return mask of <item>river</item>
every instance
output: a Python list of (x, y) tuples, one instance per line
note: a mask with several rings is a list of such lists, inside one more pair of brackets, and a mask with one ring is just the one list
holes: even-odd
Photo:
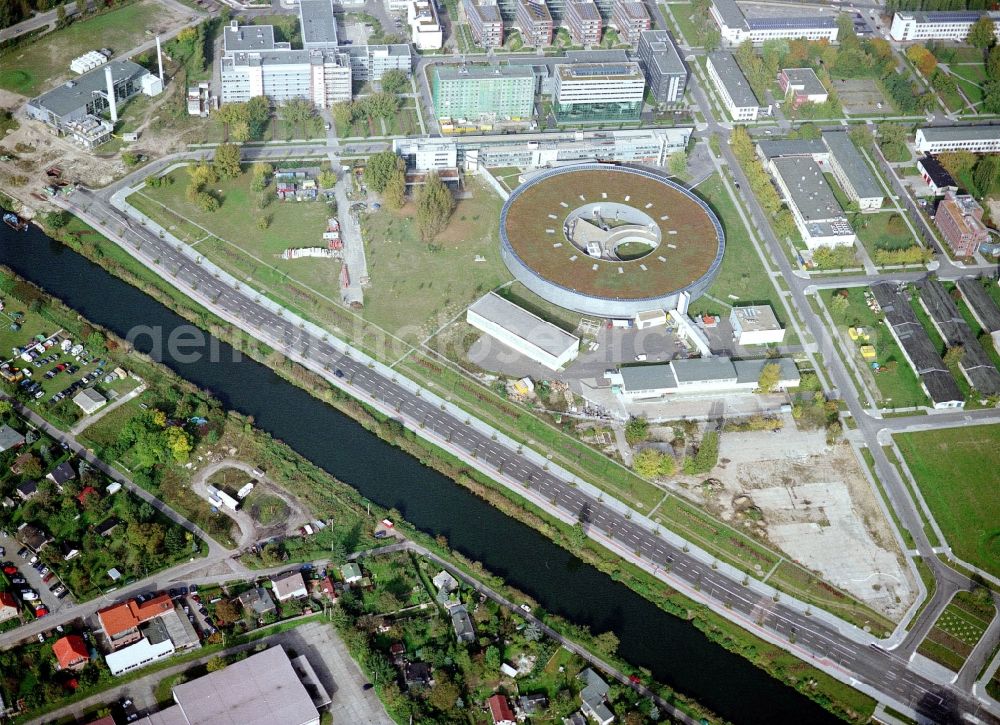
[[(214, 394), (225, 406), (254, 417), (256, 424), (379, 505), (397, 508), (412, 524), (433, 535), (444, 534), (452, 546), (536, 599), (545, 609), (599, 632), (613, 630), (620, 639), (620, 654), (630, 662), (650, 669), (656, 679), (695, 699), (730, 721), (741, 723), (832, 723), (840, 721), (817, 705), (742, 658), (713, 643), (689, 623), (668, 614), (540, 535), (361, 427), (357, 423), (247, 357), (236, 363), (229, 345), (219, 342), (219, 362), (183, 362), (172, 358), (163, 360), (178, 374)], [(34, 227), (19, 234), (0, 224), (0, 263), (12, 268), (88, 318), (123, 337), (137, 324), (170, 330), (189, 323), (140, 290), (128, 285)], [(139, 337), (135, 347), (148, 353), (148, 337)]]

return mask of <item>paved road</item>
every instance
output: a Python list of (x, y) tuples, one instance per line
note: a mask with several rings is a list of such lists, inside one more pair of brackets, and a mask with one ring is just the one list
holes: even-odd
[(721, 564), (716, 569), (710, 557), (669, 534), (657, 532), (634, 517), (628, 519), (619, 506), (600, 501), (587, 487), (564, 480), (518, 451), (430, 401), (429, 395), (419, 396), (288, 320), (253, 300), (252, 294), (226, 285), (154, 233), (134, 223), (99, 196), (81, 189), (59, 203), (101, 230), (170, 282), (228, 321), (243, 328), (352, 394), (399, 418), (426, 437), (523, 494), (548, 511), (568, 521), (583, 520), (591, 536), (648, 569), (693, 598), (710, 604), (716, 611), (846, 681), (904, 707), (916, 709), (939, 721), (955, 710), (974, 713), (987, 722), (993, 717), (968, 695), (909, 671), (904, 658), (869, 647), (874, 639), (820, 611), (811, 611), (784, 598), (775, 603), (772, 590), (752, 580), (744, 587), (741, 574)]

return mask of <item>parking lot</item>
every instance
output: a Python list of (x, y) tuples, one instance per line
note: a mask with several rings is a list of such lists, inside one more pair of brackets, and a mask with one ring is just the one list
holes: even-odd
[[(72, 597), (56, 576), (27, 548), (6, 534), (0, 536), (0, 546), (5, 550), (0, 559), (3, 563), (4, 575), (9, 585), (8, 589), (30, 614), (22, 615), (29, 619), (58, 611), (64, 608), (73, 606)], [(22, 593), (31, 590), (27, 597)], [(40, 604), (44, 609), (44, 613), (38, 608)], [(34, 557), (35, 563), (30, 563)], [(28, 596), (37, 598), (29, 599)]]

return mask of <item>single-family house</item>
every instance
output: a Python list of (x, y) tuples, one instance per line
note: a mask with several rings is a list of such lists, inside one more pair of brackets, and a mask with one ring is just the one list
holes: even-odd
[(475, 632), (471, 618), (465, 606), (460, 604), (456, 604), (450, 608), (449, 612), (457, 640), (461, 643), (463, 642), (467, 643), (475, 641)]
[(109, 536), (120, 523), (118, 519), (114, 517), (109, 517), (97, 525), (94, 530), (97, 534), (103, 537)]
[(277, 613), (277, 608), (270, 594), (266, 588), (258, 586), (244, 592), (237, 597), (237, 600), (242, 607), (250, 613), (258, 617)]
[(174, 610), (170, 595), (162, 594), (147, 600), (132, 599), (97, 611), (99, 622), (114, 651), (139, 641), (143, 637), (139, 631), (139, 625)]
[(308, 591), (300, 571), (289, 571), (271, 578), (273, 592), (276, 599), (280, 602), (295, 598), (303, 598), (308, 596)]
[(0, 453), (5, 451), (17, 448), (24, 444), (25, 440), (24, 436), (12, 428), (5, 424), (0, 427)]
[(37, 482), (33, 481), (25, 481), (18, 485), (15, 490), (19, 498), (26, 501), (37, 494), (38, 490)]
[(47, 474), (46, 478), (53, 482), (61, 492), (63, 484), (76, 478), (76, 474), (70, 462), (64, 461)]
[(13, 595), (8, 591), (0, 591), (0, 623), (1, 623), (16, 617), (19, 615), (19, 609), (17, 601)]
[(316, 588), (319, 595), (327, 597), (332, 603), (336, 603), (339, 598), (334, 584), (330, 577), (327, 576), (320, 579), (316, 584)]
[(72, 634), (59, 638), (53, 645), (53, 653), (57, 660), (60, 670), (77, 670), (85, 666), (89, 661), (89, 652), (86, 644), (80, 636)]
[(51, 539), (47, 533), (39, 527), (26, 523), (22, 523), (18, 528), (16, 534), (16, 539), (36, 552), (40, 551)]
[(610, 725), (614, 720), (614, 716), (606, 704), (606, 697), (610, 689), (609, 685), (595, 672), (591, 668), (587, 668), (578, 675), (584, 686), (580, 693), (581, 701), (581, 710), (587, 717), (601, 725)]
[(542, 693), (533, 693), (535, 694), (524, 695), (520, 696), (517, 701), (517, 709), (525, 716), (530, 716), (538, 714), (545, 711), (548, 707), (549, 702), (547, 696)]
[(407, 687), (429, 687), (433, 681), (431, 666), (425, 662), (405, 662), (403, 669), (403, 679)]
[(355, 584), (361, 582), (363, 575), (360, 566), (353, 562), (349, 562), (341, 567), (341, 573), (345, 583), (350, 584)]
[(443, 570), (433, 577), (432, 582), (439, 592), (450, 593), (458, 589), (459, 583), (451, 574)]
[(69, 561), (79, 556), (80, 552), (76, 545), (68, 541), (60, 540), (57, 546), (59, 552), (64, 561)]
[(497, 693), (491, 696), (487, 701), (492, 719), (494, 725), (517, 725), (517, 720), (513, 712), (505, 695)]
[(398, 665), (402, 665), (406, 650), (404, 645), (400, 642), (396, 642), (391, 645), (389, 650), (392, 661)]
[(107, 399), (93, 388), (86, 388), (75, 395), (71, 400), (87, 415), (91, 415), (107, 404)]

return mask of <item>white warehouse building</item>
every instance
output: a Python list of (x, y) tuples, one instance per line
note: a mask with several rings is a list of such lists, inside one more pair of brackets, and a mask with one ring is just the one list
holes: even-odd
[(472, 304), (467, 311), (467, 322), (512, 350), (552, 370), (562, 369), (576, 358), (579, 350), (580, 339), (499, 296), (495, 292), (490, 292)]
[(612, 391), (626, 402), (660, 399), (669, 396), (713, 396), (736, 393), (752, 393), (757, 389), (761, 373), (767, 364), (777, 364), (780, 368), (778, 387), (786, 389), (800, 385), (800, 376), (794, 362), (788, 358), (771, 358), (735, 361), (727, 357), (705, 357), (673, 360), (664, 364), (629, 366), (605, 374), (611, 385)]
[(994, 20), (994, 32), (1000, 41), (1000, 12), (989, 12), (969, 10), (952, 11), (898, 11), (894, 13), (889, 33), (893, 40), (899, 42), (935, 40), (948, 40), (964, 42), (973, 24), (985, 15)]

